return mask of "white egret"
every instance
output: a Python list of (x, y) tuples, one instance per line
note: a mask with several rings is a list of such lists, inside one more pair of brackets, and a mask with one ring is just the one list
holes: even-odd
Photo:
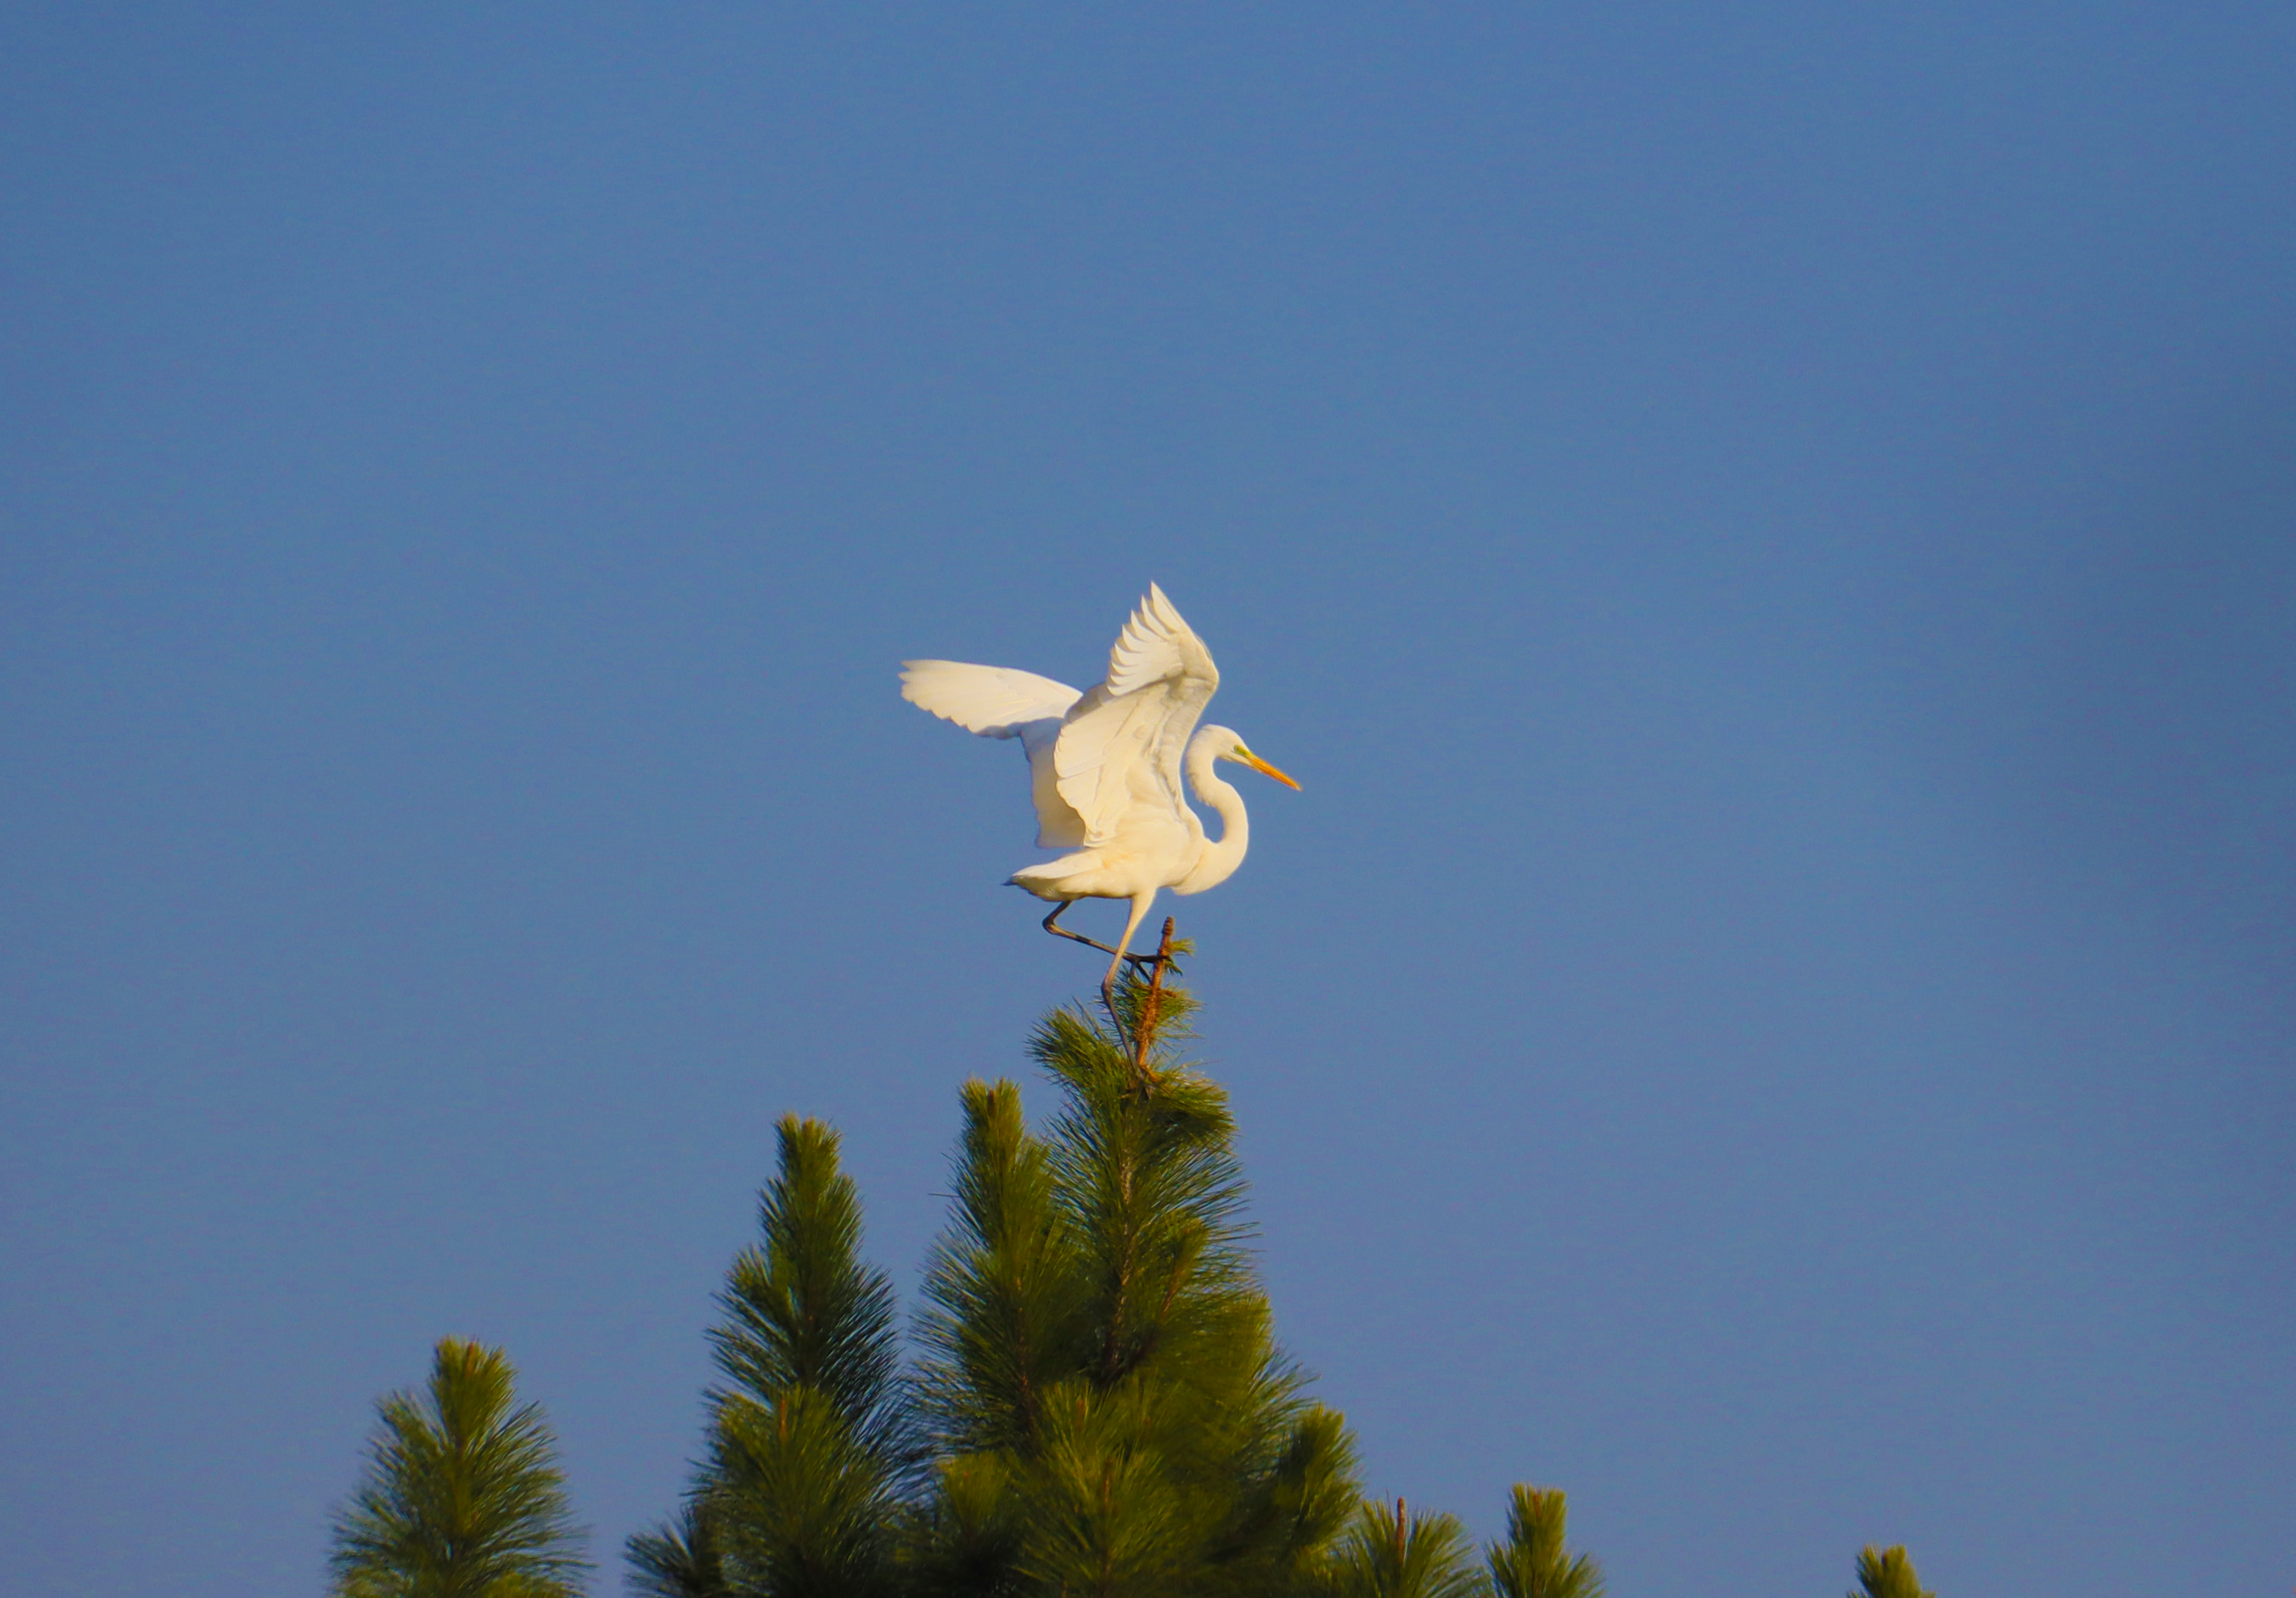
[[(1239, 868), (1249, 844), (1249, 821), (1242, 796), (1214, 771), (1218, 760), (1242, 763), (1296, 790), (1300, 784), (1253, 753), (1231, 728), (1196, 725), (1219, 679), (1209, 651), (1153, 583), (1111, 649), (1106, 680), (1087, 692), (1017, 669), (936, 660), (905, 661), (902, 695), (911, 702), (980, 735), (1020, 739), (1029, 760), (1040, 847), (1074, 851), (1017, 872), (1007, 881), (1054, 904), (1045, 930), (1112, 954), (1103, 993), (1106, 994), (1160, 889), (1188, 895), (1217, 886)], [(1071, 903), (1085, 897), (1130, 900), (1130, 916), (1113, 948), (1057, 924)], [(1182, 774), (1223, 823), (1220, 837), (1211, 840), (1182, 791)]]

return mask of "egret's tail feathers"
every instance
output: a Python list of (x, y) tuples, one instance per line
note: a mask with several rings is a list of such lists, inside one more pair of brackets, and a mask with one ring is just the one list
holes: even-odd
[(1047, 897), (1070, 897), (1057, 891), (1072, 879), (1099, 869), (1104, 864), (1095, 852), (1084, 851), (1023, 868), (1006, 879), (1008, 883)]
[(939, 660), (905, 661), (901, 676), (903, 697), (931, 713), (983, 736), (1012, 738), (1027, 724), (1049, 719), (1056, 723), (1081, 696), (1079, 691), (1037, 675), (1016, 669)]

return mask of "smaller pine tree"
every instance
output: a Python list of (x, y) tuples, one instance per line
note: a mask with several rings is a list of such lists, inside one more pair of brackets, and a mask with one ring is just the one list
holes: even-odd
[(1519, 1484), (1513, 1487), (1505, 1539), (1489, 1547), (1488, 1560), (1492, 1584), (1500, 1598), (1601, 1598), (1606, 1588), (1598, 1566), (1590, 1555), (1570, 1556), (1565, 1545), (1566, 1504), (1564, 1492)]
[(1472, 1561), (1472, 1545), (1459, 1520), (1444, 1512), (1412, 1514), (1404, 1500), (1398, 1498), (1391, 1507), (1382, 1502), (1365, 1500), (1336, 1551), (1329, 1573), (1337, 1598), (1485, 1598), (1488, 1591)]
[(714, 1530), (697, 1497), (689, 1497), (676, 1524), (659, 1527), (653, 1532), (633, 1535), (627, 1543), (627, 1557), (632, 1568), (627, 1579), (631, 1590), (648, 1598), (736, 1598), (725, 1576), (723, 1557)]
[(790, 1116), (777, 1123), (778, 1172), (759, 1195), (760, 1239), (734, 1259), (719, 1299), (726, 1318), (709, 1335), (722, 1382), (712, 1389), (707, 1453), (678, 1521), (629, 1538), (627, 1549), (636, 1590), (656, 1598), (849, 1598), (887, 1590), (902, 1483), (916, 1465), (898, 1377), (895, 1297), (890, 1279), (861, 1259), (862, 1210), (857, 1187), (840, 1168), (838, 1135), (824, 1123)]
[(426, 1397), (395, 1392), (380, 1402), (365, 1480), (334, 1520), (332, 1593), (342, 1598), (572, 1598), (585, 1569), (549, 1428), (537, 1405), (513, 1405), (515, 1372), (501, 1351), (449, 1337), (438, 1343)]
[(1935, 1598), (1935, 1594), (1923, 1589), (1905, 1548), (1900, 1545), (1882, 1550), (1868, 1544), (1857, 1557), (1857, 1570), (1859, 1587), (1847, 1598)]

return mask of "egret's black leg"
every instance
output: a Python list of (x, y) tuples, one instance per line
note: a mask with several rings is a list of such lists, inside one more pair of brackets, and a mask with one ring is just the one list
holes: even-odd
[(1099, 951), (1114, 955), (1117, 952), (1113, 947), (1058, 925), (1059, 919), (1076, 901), (1064, 900), (1059, 901), (1041, 923), (1045, 930), (1054, 935), (1082, 943)]
[[(1076, 901), (1060, 901), (1041, 923), (1047, 932), (1084, 944), (1099, 951), (1115, 955), (1117, 952), (1114, 948), (1056, 924), (1059, 919)], [(1127, 962), (1140, 965), (1153, 964), (1156, 957), (1152, 955), (1128, 953), (1121, 956)]]

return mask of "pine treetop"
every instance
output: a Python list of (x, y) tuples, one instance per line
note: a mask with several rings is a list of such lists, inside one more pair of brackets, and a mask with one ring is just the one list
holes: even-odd
[(588, 1563), (578, 1553), (580, 1533), (571, 1518), (562, 1475), (554, 1463), (554, 1439), (537, 1404), (515, 1405), (515, 1373), (502, 1351), (450, 1337), (435, 1346), (432, 1373), (423, 1393), (394, 1392), (380, 1402), (365, 1479), (334, 1520), (332, 1590), (341, 1598), (457, 1598), (466, 1594), (503, 1593), (523, 1598), (571, 1598)]

